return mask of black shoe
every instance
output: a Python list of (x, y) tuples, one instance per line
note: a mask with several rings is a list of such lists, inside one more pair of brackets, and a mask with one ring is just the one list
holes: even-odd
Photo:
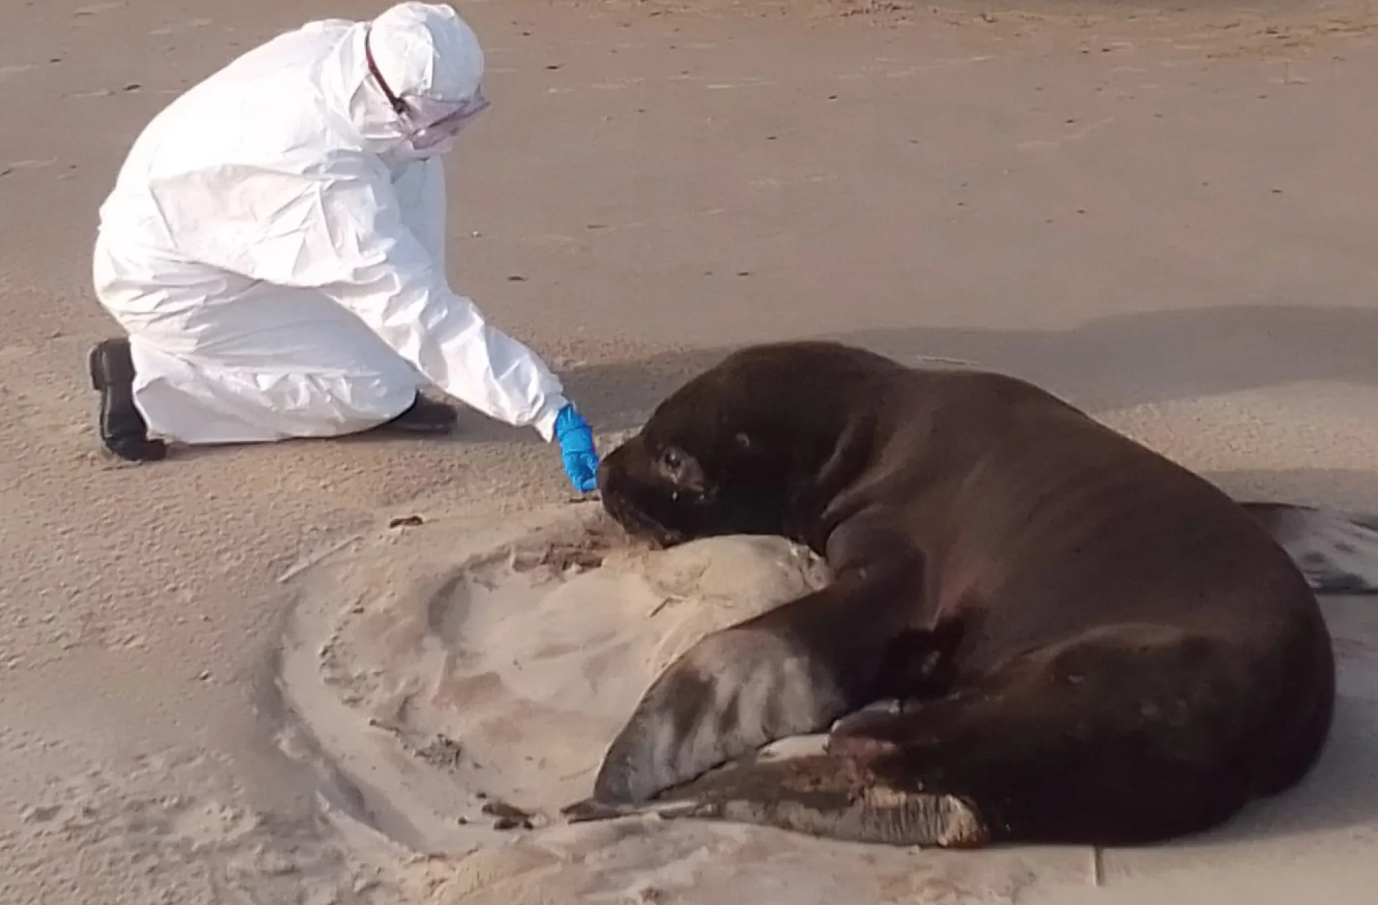
[(418, 394), (412, 406), (393, 419), (379, 426), (378, 430), (395, 431), (424, 434), (445, 434), (450, 432), (458, 421), (458, 412), (454, 407), (444, 402), (434, 400)]
[(98, 426), (102, 441), (111, 453), (126, 461), (143, 462), (162, 460), (167, 454), (167, 447), (163, 440), (149, 440), (147, 425), (133, 401), (133, 383), (135, 374), (128, 339), (104, 340), (91, 348), (88, 357), (88, 368), (93, 388), (102, 394)]

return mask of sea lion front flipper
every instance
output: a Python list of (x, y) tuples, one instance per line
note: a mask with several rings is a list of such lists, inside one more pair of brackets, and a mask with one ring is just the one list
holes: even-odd
[(895, 759), (889, 749), (870, 755), (818, 755), (767, 762), (735, 764), (674, 789), (654, 802), (631, 806), (602, 805), (586, 799), (562, 811), (571, 822), (654, 815), (664, 819), (694, 819), (768, 826), (814, 836), (851, 842), (969, 848), (989, 843), (992, 831), (973, 804), (955, 795), (930, 793), (903, 782), (897, 769), (890, 769), (894, 783), (872, 767)]
[[(606, 805), (643, 802), (722, 763), (749, 753), (778, 738), (818, 731), (851, 708), (852, 701), (830, 665), (797, 640), (752, 620), (706, 635), (684, 653), (653, 682), (609, 748), (594, 782), (593, 799)], [(838, 592), (831, 588), (786, 604), (785, 608), (820, 608), (837, 606)]]
[(778, 739), (822, 731), (836, 718), (870, 701), (887, 643), (895, 634), (901, 607), (890, 602), (896, 592), (892, 583), (853, 575), (749, 620), (702, 637), (653, 682), (610, 747), (594, 783), (593, 799), (604, 804), (639, 803)]

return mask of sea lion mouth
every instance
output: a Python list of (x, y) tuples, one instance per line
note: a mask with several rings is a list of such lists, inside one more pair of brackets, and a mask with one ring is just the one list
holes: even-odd
[(608, 513), (629, 535), (649, 542), (658, 548), (665, 549), (683, 543), (687, 538), (683, 532), (669, 528), (623, 495), (604, 491), (602, 495), (603, 506)]

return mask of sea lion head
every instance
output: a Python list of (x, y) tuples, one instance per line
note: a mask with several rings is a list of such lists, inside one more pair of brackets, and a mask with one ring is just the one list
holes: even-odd
[(779, 476), (764, 474), (765, 456), (753, 456), (751, 436), (741, 432), (719, 437), (712, 423), (694, 415), (692, 407), (678, 404), (661, 407), (642, 430), (609, 453), (599, 466), (598, 484), (605, 510), (629, 532), (666, 546), (711, 535), (780, 533), (781, 483)]
[(830, 343), (772, 343), (735, 353), (691, 380), (662, 401), (639, 432), (605, 455), (597, 476), (605, 510), (629, 532), (666, 546), (708, 536), (730, 534), (790, 535), (786, 527), (800, 495), (835, 452), (847, 421), (856, 421), (856, 406), (848, 388), (856, 371), (876, 368), (879, 357)]

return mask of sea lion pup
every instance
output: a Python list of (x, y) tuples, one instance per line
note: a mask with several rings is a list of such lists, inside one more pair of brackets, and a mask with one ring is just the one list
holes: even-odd
[[(1331, 726), (1336, 677), (1330, 635), (1298, 560), (1305, 558), (1318, 587), (1372, 591), (1378, 531), (1344, 515), (1267, 503), (1242, 505), (1205, 480), (1025, 381), (992, 373), (910, 368), (871, 352), (829, 342), (793, 342), (750, 347), (733, 354), (662, 401), (641, 431), (605, 457), (598, 479), (606, 512), (633, 533), (667, 545), (716, 534), (775, 534), (805, 543), (826, 558), (831, 575), (827, 587), (701, 639), (655, 679), (605, 756), (590, 799), (564, 809), (571, 821), (645, 811), (756, 824), (853, 841), (961, 847), (1000, 843), (1144, 844), (1206, 829), (1231, 817), (1252, 798), (1285, 791), (1309, 772)], [(820, 732), (831, 729), (826, 754), (706, 772), (783, 737)], [(903, 703), (885, 710), (867, 706), (891, 698)]]

